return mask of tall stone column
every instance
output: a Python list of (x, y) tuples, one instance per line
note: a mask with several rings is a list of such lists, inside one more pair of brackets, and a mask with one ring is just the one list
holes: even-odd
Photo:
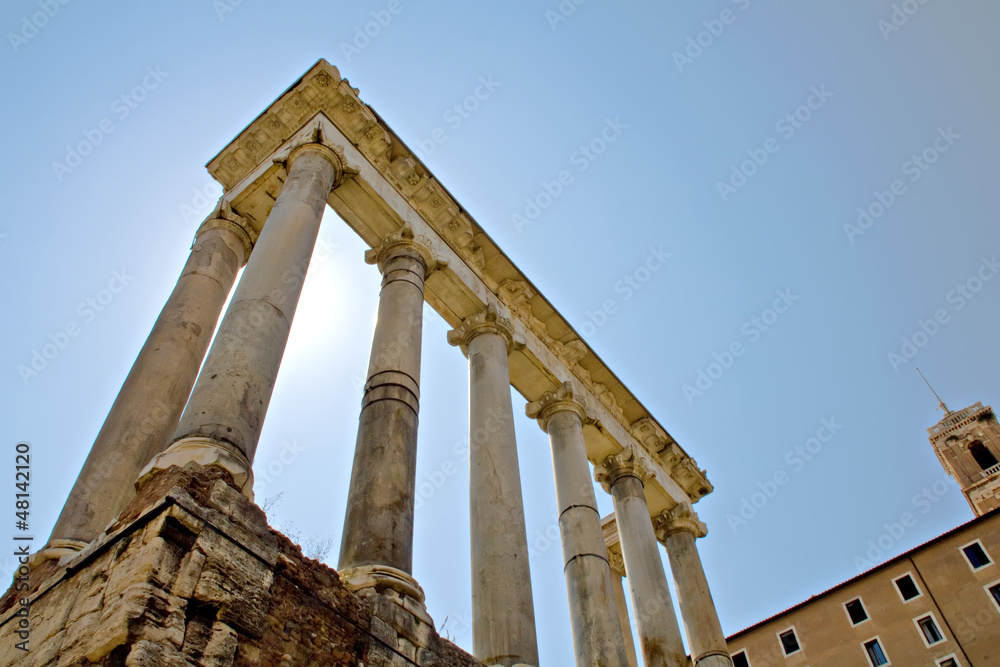
[(286, 160), (287, 178), (268, 217), (227, 310), (173, 438), (173, 443), (145, 467), (137, 483), (141, 485), (160, 469), (192, 462), (225, 468), (245, 494), (252, 498), (252, 463), (301, 290), (328, 196), (343, 174), (342, 160), (333, 150), (319, 143), (307, 143), (295, 148)]
[(221, 203), (219, 207), (199, 228), (188, 259), (172, 292), (167, 300), (120, 390), (79, 474), (40, 558), (59, 557), (79, 550), (98, 535), (125, 507), (135, 495), (134, 482), (139, 473), (152, 457), (165, 449), (189, 395), (239, 268), (245, 263), (253, 244), (252, 230), (244, 220)]
[(644, 492), (644, 484), (651, 476), (648, 466), (634, 448), (629, 447), (618, 454), (609, 457), (596, 468), (595, 477), (613, 497), (616, 518), (627, 578), (629, 584), (644, 663), (645, 667), (685, 667), (688, 661), (670, 594)]
[(508, 354), (522, 344), (516, 341), (511, 322), (499, 316), (495, 306), (489, 305), (484, 311), (465, 320), (462, 325), (448, 334), (448, 343), (460, 346), (470, 364), (470, 490), (473, 632), (473, 655), (486, 665), (539, 665), (525, 522), (511, 399)]
[(623, 582), (625, 575), (625, 567), (622, 555), (608, 550), (608, 558), (610, 567), (616, 607), (623, 635), (625, 651), (629, 667), (638, 667), (630, 619), (628, 614), (627, 601), (624, 590)]
[(696, 545), (696, 538), (706, 536), (707, 529), (697, 516), (689, 502), (684, 502), (656, 517), (656, 530), (658, 539), (666, 546), (677, 589), (682, 614), (695, 667), (733, 667), (723, 632)]
[(593, 489), (582, 430), (586, 415), (586, 406), (568, 381), (536, 402), (529, 403), (526, 410), (527, 415), (538, 420), (541, 427), (549, 434), (552, 449), (561, 536), (577, 667), (624, 667), (628, 664), (622, 631), (613, 602), (614, 593), (600, 518)]
[(422, 606), (425, 594), (412, 576), (413, 521), (415, 496), (415, 480), (424, 281), (441, 263), (433, 259), (428, 242), (416, 238), (408, 226), (386, 238), (381, 246), (365, 253), (366, 262), (377, 264), (383, 275), (376, 325), (361, 410), (338, 569), (342, 578), (355, 590), (374, 588), (378, 593), (389, 587)]

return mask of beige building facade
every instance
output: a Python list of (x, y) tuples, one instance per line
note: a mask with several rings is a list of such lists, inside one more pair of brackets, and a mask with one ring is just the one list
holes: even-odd
[(771, 618), (727, 638), (735, 667), (879, 667), (886, 664), (901, 667), (991, 667), (1000, 663), (1000, 511), (993, 511), (958, 527), (949, 532)]
[(989, 667), (1000, 664), (1000, 564), (1000, 426), (991, 407), (978, 403), (953, 412), (939, 399), (944, 418), (928, 430), (929, 440), (946, 472), (958, 483), (977, 518), (798, 605), (727, 638), (735, 667), (880, 667), (887, 664), (908, 667)]

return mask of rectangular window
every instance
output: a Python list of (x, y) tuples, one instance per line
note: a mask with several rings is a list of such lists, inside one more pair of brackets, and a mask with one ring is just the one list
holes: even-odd
[(741, 651), (731, 656), (734, 667), (751, 667), (749, 660), (745, 651)]
[(944, 639), (933, 617), (929, 615), (915, 620), (926, 644), (929, 646), (942, 642)]
[(992, 563), (992, 562), (979, 540), (970, 544), (961, 549), (973, 570), (976, 570)]
[(864, 646), (866, 653), (870, 662), (873, 667), (879, 667), (883, 665), (889, 665), (890, 663), (877, 637), (865, 643)]
[(857, 625), (869, 619), (869, 617), (860, 598), (858, 598), (845, 604), (845, 608), (852, 624), (853, 625)]
[(800, 650), (801, 648), (797, 639), (794, 628), (791, 628), (781, 633), (778, 636), (782, 646), (785, 655), (787, 656)]
[(992, 599), (997, 606), (1000, 611), (1000, 583), (997, 583), (988, 587), (987, 589)]
[(937, 667), (960, 667), (956, 657), (955, 658), (954, 654), (938, 660), (936, 662)]
[(907, 574), (894, 580), (896, 586), (903, 601), (907, 602), (920, 596), (922, 594), (910, 574)]

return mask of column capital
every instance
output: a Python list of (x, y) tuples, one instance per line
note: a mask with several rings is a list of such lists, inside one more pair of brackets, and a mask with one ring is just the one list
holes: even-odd
[(426, 237), (416, 236), (411, 226), (407, 223), (399, 230), (383, 238), (380, 245), (365, 252), (365, 263), (377, 265), (380, 271), (384, 273), (389, 260), (398, 256), (409, 256), (422, 262), (425, 268), (424, 280), (433, 272), (447, 267), (447, 261), (440, 259), (431, 248), (431, 242)]
[(577, 415), (583, 424), (595, 421), (590, 415), (590, 411), (583, 394), (573, 382), (567, 380), (555, 391), (546, 393), (536, 401), (529, 402), (526, 407), (526, 414), (529, 418), (536, 419), (543, 430), (547, 432), (549, 419), (558, 412), (571, 412)]
[(512, 321), (508, 318), (501, 316), (495, 304), (488, 304), (485, 309), (476, 314), (466, 318), (459, 326), (448, 332), (447, 337), (448, 343), (453, 346), (459, 346), (465, 356), (468, 356), (468, 345), (478, 336), (485, 333), (492, 333), (502, 336), (506, 342), (508, 353), (524, 347), (525, 343), (522, 337), (514, 332)]
[(673, 508), (665, 511), (653, 519), (657, 537), (660, 542), (665, 542), (669, 535), (681, 531), (688, 531), (697, 538), (707, 536), (707, 526), (699, 519), (690, 502), (686, 501), (678, 504)]
[(243, 264), (245, 264), (259, 235), (253, 228), (247, 220), (233, 211), (229, 203), (223, 196), (219, 201), (215, 209), (202, 224), (198, 229), (195, 236), (195, 243), (203, 233), (211, 230), (220, 229), (234, 233), (242, 244), (244, 251)]
[(609, 566), (612, 572), (620, 577), (625, 577), (626, 573), (623, 555), (619, 552), (608, 549), (607, 553)]
[(287, 153), (280, 154), (273, 159), (274, 163), (284, 168), (288, 173), (296, 159), (306, 154), (314, 154), (318, 155), (328, 162), (334, 169), (334, 178), (331, 191), (340, 186), (345, 178), (359, 174), (359, 170), (348, 163), (343, 148), (327, 143), (324, 139), (320, 128), (316, 128), (315, 132), (309, 140), (300, 142), (287, 149)]
[(619, 480), (625, 477), (635, 477), (644, 485), (655, 476), (653, 465), (645, 455), (630, 444), (619, 453), (609, 456), (602, 462), (595, 466), (595, 480), (600, 483), (606, 492), (610, 493), (613, 485)]

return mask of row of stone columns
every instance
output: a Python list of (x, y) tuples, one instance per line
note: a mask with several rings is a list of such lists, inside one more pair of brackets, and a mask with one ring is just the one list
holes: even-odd
[[(127, 378), (90, 453), (43, 554), (58, 556), (78, 550), (97, 536), (134, 496), (133, 482), (140, 486), (160, 470), (193, 462), (227, 469), (236, 485), (252, 498), (252, 463), (328, 196), (345, 177), (343, 158), (320, 142), (294, 148), (285, 161), (287, 178), (258, 239), (241, 219), (223, 206), (200, 229), (186, 267)], [(338, 569), (354, 590), (391, 591), (404, 606), (427, 621), (423, 591), (412, 575), (413, 527), (424, 282), (444, 263), (406, 226), (365, 255), (383, 274), (378, 313), (361, 410)], [(470, 360), (470, 486), (474, 655), (486, 665), (539, 665), (507, 356), (521, 345), (511, 323), (490, 304), (447, 336)], [(582, 429), (590, 420), (585, 401), (569, 382), (525, 408), (550, 437), (577, 667), (616, 667), (635, 664), (620, 578), (611, 574)], [(645, 667), (677, 667), (687, 663), (643, 488), (651, 475), (639, 452), (629, 449), (597, 465), (596, 477), (613, 498)], [(686, 503), (657, 520), (658, 536), (667, 544), (695, 666), (712, 667), (731, 664), (694, 542), (705, 531)], [(204, 356), (222, 308), (243, 262), (247, 264), (212, 346)]]

